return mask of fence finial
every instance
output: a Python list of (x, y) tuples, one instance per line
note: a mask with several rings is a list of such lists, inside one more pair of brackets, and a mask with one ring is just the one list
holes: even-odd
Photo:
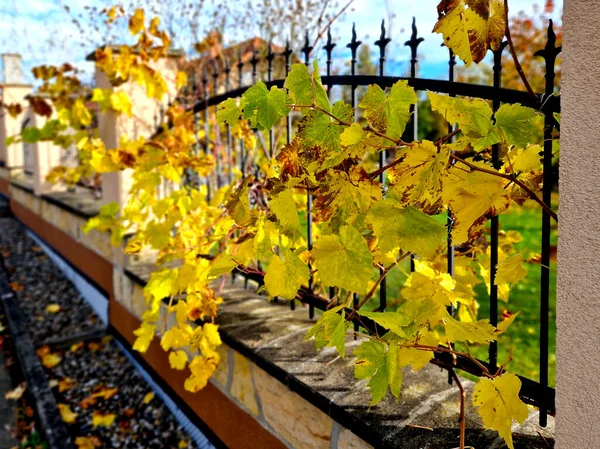
[(380, 76), (383, 76), (385, 64), (385, 50), (387, 45), (391, 42), (391, 38), (387, 37), (386, 38), (385, 20), (382, 20), (381, 25), (381, 34), (379, 40), (375, 41), (374, 45), (378, 46), (380, 50), (380, 59), (379, 57), (380, 65)]
[(352, 30), (352, 38), (350, 43), (345, 46), (351, 50), (352, 57), (352, 61), (356, 62), (356, 57), (357, 49), (361, 44), (362, 42), (358, 40), (357, 39), (356, 31), (355, 27), (355, 23), (353, 23)]
[(307, 30), (305, 33), (305, 40), (303, 48), (301, 50), (302, 53), (304, 53), (305, 65), (307, 65), (308, 66), (310, 54), (313, 48), (314, 47), (310, 45), (309, 40), (309, 34)]
[(272, 81), (272, 76), (273, 64), (272, 64), (275, 57), (275, 54), (272, 49), (272, 41), (271, 38), (268, 42), (268, 46), (267, 51), (266, 58), (268, 65), (268, 81)]
[(412, 24), (411, 29), (412, 27), (412, 32), (410, 40), (406, 41), (404, 45), (410, 47), (411, 51), (411, 77), (416, 77), (416, 65), (418, 61), (417, 56), (417, 49), (420, 43), (424, 41), (424, 38), (420, 37), (417, 37), (418, 31), (416, 25), (416, 20), (413, 16)]

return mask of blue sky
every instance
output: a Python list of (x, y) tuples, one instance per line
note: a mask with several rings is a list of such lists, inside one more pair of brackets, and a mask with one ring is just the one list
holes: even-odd
[[(83, 42), (70, 21), (72, 17), (85, 13), (84, 6), (98, 6), (107, 4), (111, 0), (2, 0), (0, 6), (0, 53), (17, 52), (23, 55), (25, 81), (32, 81), (30, 67), (41, 64), (57, 64), (66, 61), (74, 63), (89, 74), (93, 71), (93, 65), (84, 61), (85, 55), (92, 51), (94, 46), (101, 43), (101, 37), (91, 32), (87, 37), (87, 42)], [(439, 0), (355, 0), (342, 19), (334, 24), (331, 32), (339, 41), (334, 53), (339, 67), (350, 56), (344, 45), (350, 40), (351, 23), (355, 22), (359, 39), (363, 41), (363, 45), (371, 45), (378, 38), (381, 19), (386, 18), (388, 31), (393, 41), (388, 48), (388, 74), (403, 75), (407, 70), (410, 51), (402, 44), (410, 37), (412, 16), (416, 17), (419, 34), (426, 39), (419, 47), (420, 71), (421, 76), (432, 78), (445, 78), (447, 71), (448, 50), (441, 47), (441, 36), (430, 32), (437, 18), (436, 6)], [(543, 0), (510, 0), (510, 10), (512, 15), (521, 10), (531, 12), (533, 4), (542, 4)], [(71, 9), (71, 17), (63, 11), (65, 5)], [(557, 18), (562, 6), (558, 1)]]

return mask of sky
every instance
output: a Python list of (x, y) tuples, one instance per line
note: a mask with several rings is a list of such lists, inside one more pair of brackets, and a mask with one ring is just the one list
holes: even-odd
[[(94, 50), (93, 39), (102, 39), (90, 31), (84, 43), (71, 21), (75, 17), (85, 17), (85, 6), (104, 6), (111, 0), (0, 0), (0, 53), (19, 53), (23, 55), (23, 74), (25, 82), (32, 82), (31, 67), (42, 64), (59, 64), (66, 61), (73, 63), (90, 76), (93, 71), (93, 64), (85, 61), (85, 56)], [(387, 75), (405, 75), (409, 66), (410, 50), (402, 44), (410, 38), (412, 17), (415, 16), (419, 34), (426, 39), (419, 47), (419, 73), (422, 77), (443, 79), (447, 75), (448, 51), (441, 46), (441, 35), (430, 32), (437, 19), (437, 0), (354, 0), (353, 4), (332, 27), (332, 34), (339, 43), (334, 51), (337, 66), (342, 67), (349, 57), (349, 51), (345, 47), (351, 36), (351, 25), (355, 22), (358, 38), (366, 45), (372, 46), (379, 36), (380, 25), (383, 18), (388, 22), (386, 28), (393, 41), (388, 47), (388, 58)], [(542, 4), (543, 0), (509, 0), (510, 14), (515, 14), (522, 9), (531, 14), (534, 4)], [(559, 20), (562, 3), (558, 0), (555, 17)], [(70, 8), (70, 14), (65, 13), (64, 6)], [(342, 5), (347, 0), (339, 0)], [(322, 50), (320, 58), (325, 57)]]

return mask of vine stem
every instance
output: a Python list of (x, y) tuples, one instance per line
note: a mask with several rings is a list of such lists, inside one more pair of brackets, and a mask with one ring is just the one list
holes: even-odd
[(477, 171), (485, 173), (511, 181), (526, 191), (530, 198), (537, 202), (557, 223), (558, 221), (558, 215), (547, 205), (529, 188), (521, 181), (516, 178), (516, 177), (478, 166), (467, 161), (451, 153), (450, 158), (462, 163), (468, 167), (473, 171)]
[(509, 48), (511, 54), (517, 71), (529, 95), (535, 100), (536, 104), (539, 104), (539, 99), (533, 90), (526, 76), (517, 56), (513, 41), (511, 36), (509, 23), (508, 12), (509, 11), (508, 0), (504, 0), (505, 24), (505, 33)]
[(466, 393), (462, 384), (454, 369), (450, 368), (449, 370), (460, 392), (460, 416), (459, 420), (460, 426), (460, 430), (459, 449), (465, 449), (465, 434), (466, 424), (465, 411)]

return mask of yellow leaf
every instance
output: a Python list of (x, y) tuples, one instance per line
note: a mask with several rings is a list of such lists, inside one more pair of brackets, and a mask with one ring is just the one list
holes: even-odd
[(75, 382), (71, 378), (67, 377), (63, 378), (58, 381), (58, 388), (59, 392), (63, 392), (69, 389), (73, 386)]
[(62, 357), (58, 354), (54, 353), (50, 353), (45, 355), (42, 357), (42, 363), (45, 367), (50, 369), (54, 367), (59, 364), (62, 360)]
[(109, 413), (108, 415), (98, 411), (95, 411), (92, 416), (92, 423), (94, 427), (110, 427), (116, 419), (116, 414)]
[(78, 449), (93, 449), (98, 448), (102, 446), (102, 444), (98, 439), (97, 437), (80, 437), (82, 436), (75, 438), (75, 445), (76, 443)]
[(170, 352), (169, 356), (169, 360), (170, 366), (174, 369), (179, 370), (183, 370), (187, 364), (188, 358), (187, 353), (182, 350)]
[(192, 375), (184, 382), (184, 387), (187, 391), (196, 392), (205, 387), (210, 377), (214, 372), (219, 362), (219, 357), (217, 353), (214, 353), (211, 357), (197, 356), (193, 359), (189, 366)]
[(61, 310), (61, 306), (58, 304), (50, 304), (46, 306), (46, 311), (49, 313), (53, 314), (57, 313)]
[(69, 405), (63, 404), (58, 404), (59, 411), (60, 415), (64, 422), (69, 423), (67, 424), (73, 423), (76, 419), (77, 418), (77, 414), (72, 411)]
[(521, 388), (521, 382), (517, 376), (511, 373), (505, 372), (501, 376), (491, 379), (485, 378), (481, 378), (475, 386), (473, 393), (473, 404), (478, 410), (478, 412), (483, 421), (485, 427), (497, 431), (499, 435), (503, 438), (510, 449), (514, 449), (511, 428), (514, 420), (521, 424), (528, 418), (528, 409), (525, 403), (523, 403), (519, 397), (519, 393)]
[(13, 390), (9, 391), (5, 394), (5, 399), (10, 400), (17, 400), (21, 398), (26, 389), (26, 382), (23, 382)]
[(153, 400), (155, 396), (154, 392), (149, 392), (144, 396), (143, 401), (144, 404), (148, 404)]
[(110, 99), (110, 103), (113, 110), (119, 113), (123, 113), (129, 117), (133, 116), (132, 115), (132, 104), (130, 99), (128, 95), (123, 91), (119, 91), (111, 94)]
[(498, 264), (495, 280), (495, 285), (508, 284), (513, 284), (521, 280), (526, 276), (527, 272), (523, 265), (522, 253), (520, 252), (507, 258)]
[(181, 88), (186, 86), (188, 81), (187, 75), (185, 72), (179, 71), (177, 73), (176, 80), (177, 90), (181, 89)]
[(294, 300), (299, 289), (303, 284), (307, 284), (310, 277), (310, 272), (308, 266), (293, 253), (289, 249), (281, 250), (281, 256), (276, 255), (272, 255), (264, 279), (265, 285), (270, 298), (277, 296), (287, 299)]
[(156, 325), (151, 324), (143, 322), (140, 327), (134, 333), (137, 337), (133, 345), (133, 349), (142, 353), (146, 352), (155, 335)]
[(132, 35), (135, 35), (142, 31), (144, 27), (144, 19), (145, 21), (144, 11), (142, 8), (138, 8), (130, 18), (129, 21), (129, 29)]
[(81, 126), (87, 127), (91, 122), (92, 118), (91, 114), (85, 105), (82, 99), (77, 99), (73, 105), (71, 112), (71, 120), (73, 127), (77, 129)]

